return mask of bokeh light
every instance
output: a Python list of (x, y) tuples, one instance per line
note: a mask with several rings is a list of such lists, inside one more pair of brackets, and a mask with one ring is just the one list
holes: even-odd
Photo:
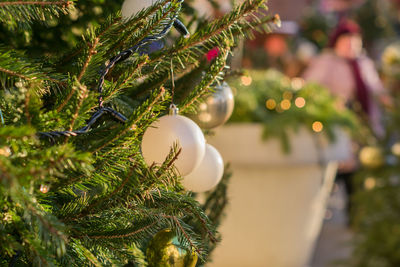
[(289, 110), (291, 106), (291, 102), (287, 99), (285, 99), (281, 101), (280, 106), (282, 109), (283, 110)]
[(283, 94), (283, 98), (289, 100), (291, 100), (293, 97), (293, 93), (289, 91), (285, 91)]
[(394, 144), (391, 149), (392, 153), (396, 156), (400, 156), (400, 142), (398, 142)]
[(315, 121), (314, 123), (313, 121), (312, 128), (314, 132), (321, 132), (323, 129), (323, 124), (319, 121)]
[(364, 182), (364, 188), (368, 190), (370, 190), (376, 187), (376, 179), (372, 177), (369, 177), (365, 179)]
[(275, 109), (276, 112), (278, 113), (282, 113), (284, 111), (281, 107), (281, 105), (277, 105)]
[(298, 90), (302, 89), (305, 83), (304, 79), (299, 77), (296, 77), (291, 80), (291, 85), (294, 90)]
[(241, 76), (241, 81), (242, 85), (247, 86), (251, 85), (252, 81), (252, 77), (250, 76)]
[(43, 185), (41, 185), (39, 190), (43, 193), (47, 193), (49, 190), (49, 186), (47, 185), (41, 184)]
[(303, 108), (305, 106), (306, 102), (306, 100), (302, 97), (298, 97), (295, 99), (295, 103), (296, 107), (301, 108)]
[(266, 102), (266, 108), (270, 110), (271, 110), (275, 109), (276, 105), (276, 101), (273, 99), (268, 99)]

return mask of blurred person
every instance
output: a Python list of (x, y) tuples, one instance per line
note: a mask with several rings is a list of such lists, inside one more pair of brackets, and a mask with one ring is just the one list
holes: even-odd
[[(303, 75), (305, 80), (316, 82), (328, 88), (333, 95), (338, 97), (341, 104), (353, 110), (366, 120), (373, 132), (378, 137), (382, 137), (384, 133), (380, 120), (380, 115), (378, 104), (375, 98), (383, 93), (384, 89), (373, 61), (363, 52), (362, 45), (362, 40), (359, 26), (351, 20), (343, 19), (332, 33), (330, 37), (329, 48), (325, 49), (322, 53), (312, 60)], [(351, 159), (345, 162), (340, 163), (337, 178), (344, 181), (347, 193), (350, 197), (352, 190), (351, 176), (357, 168), (357, 162), (354, 155)], [(348, 200), (347, 210), (349, 211), (350, 207), (350, 203)]]
[(383, 135), (383, 129), (380, 121), (379, 110), (377, 102), (373, 100), (384, 92), (383, 86), (373, 62), (368, 56), (363, 53), (361, 36), (359, 27), (355, 22), (348, 20), (342, 20), (332, 34), (330, 38), (329, 48), (325, 50), (318, 56), (311, 61), (309, 67), (305, 70), (304, 75), (305, 80), (316, 82), (325, 86), (331, 91), (331, 93), (339, 98), (345, 106), (349, 107), (359, 114), (363, 114), (367, 119), (374, 132), (378, 137)]

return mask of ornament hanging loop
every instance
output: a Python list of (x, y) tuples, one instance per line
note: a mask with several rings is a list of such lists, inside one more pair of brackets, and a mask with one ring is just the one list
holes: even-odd
[(171, 104), (169, 108), (169, 115), (178, 115), (179, 111), (179, 109), (175, 104)]

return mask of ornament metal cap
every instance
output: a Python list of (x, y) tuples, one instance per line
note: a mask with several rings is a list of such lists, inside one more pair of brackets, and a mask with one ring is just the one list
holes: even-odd
[(178, 115), (179, 111), (179, 109), (175, 104), (171, 104), (169, 108), (169, 115)]

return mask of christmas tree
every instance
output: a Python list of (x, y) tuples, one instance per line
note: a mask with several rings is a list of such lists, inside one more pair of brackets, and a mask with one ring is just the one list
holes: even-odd
[[(226, 202), (224, 195), (228, 174), (208, 197), (203, 207), (181, 184), (182, 176), (176, 163), (191, 157), (183, 157), (186, 148), (177, 143), (170, 148), (170, 152), (161, 164), (147, 164), (142, 154), (142, 138), (149, 126), (166, 113), (173, 102), (179, 109), (181, 114), (195, 112), (197, 103), (213, 90), (213, 86), (222, 80), (227, 69), (226, 62), (240, 37), (250, 35), (253, 30), (270, 31), (272, 25), (278, 22), (278, 18), (266, 15), (263, 0), (248, 0), (233, 8), (231, 12), (211, 22), (198, 17), (187, 3), (183, 9), (181, 0), (163, 0), (150, 5), (128, 18), (121, 17), (120, 11), (109, 12), (120, 7), (116, 4), (103, 3), (104, 14), (113, 13), (98, 23), (88, 23), (62, 32), (76, 34), (57, 36), (57, 30), (72, 26), (67, 17), (79, 21), (80, 13), (91, 10), (99, 18), (100, 9), (90, 8), (91, 1), (48, 1), (14, 1), (0, 2), (1, 43), (0, 48), (0, 204), (1, 214), (0, 237), (0, 264), (12, 266), (83, 266), (89, 265), (178, 266), (194, 266), (198, 256), (200, 264), (208, 260), (209, 253), (219, 238), (216, 230), (222, 209)], [(189, 38), (185, 24), (192, 34)], [(102, 1), (94, 2), (101, 8)]]

